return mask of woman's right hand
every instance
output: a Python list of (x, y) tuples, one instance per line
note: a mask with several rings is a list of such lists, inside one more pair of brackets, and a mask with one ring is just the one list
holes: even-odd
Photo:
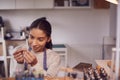
[(17, 50), (13, 55), (15, 59), (17, 62), (18, 63), (22, 64), (23, 63), (24, 63), (23, 51), (24, 51), (22, 48), (21, 50)]

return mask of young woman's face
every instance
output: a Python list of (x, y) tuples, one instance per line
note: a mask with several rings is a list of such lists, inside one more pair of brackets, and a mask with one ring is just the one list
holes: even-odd
[(35, 28), (34, 28), (30, 30), (29, 38), (28, 41), (30, 46), (34, 52), (39, 52), (43, 51), (44, 47), (45, 47), (46, 43), (50, 41), (50, 38), (47, 37), (46, 33), (42, 30)]

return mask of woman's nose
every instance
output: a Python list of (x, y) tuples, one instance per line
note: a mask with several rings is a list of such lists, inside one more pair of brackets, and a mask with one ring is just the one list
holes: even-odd
[(32, 44), (33, 46), (38, 44), (37, 40), (33, 40)]

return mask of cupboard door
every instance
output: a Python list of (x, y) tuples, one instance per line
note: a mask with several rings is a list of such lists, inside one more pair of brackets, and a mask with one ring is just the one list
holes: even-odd
[(110, 3), (104, 0), (94, 0), (94, 8), (99, 9), (106, 9), (110, 8)]
[(15, 0), (0, 0), (0, 9), (15, 9)]
[(16, 0), (16, 9), (33, 9), (34, 7), (34, 0)]
[(54, 4), (54, 0), (35, 0), (35, 9), (42, 9), (47, 8), (45, 9), (49, 8), (47, 9), (52, 8), (53, 8)]

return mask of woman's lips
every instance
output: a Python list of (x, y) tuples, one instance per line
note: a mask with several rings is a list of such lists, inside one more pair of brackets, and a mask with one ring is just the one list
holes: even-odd
[(38, 50), (40, 48), (38, 47), (33, 47), (33, 50)]

